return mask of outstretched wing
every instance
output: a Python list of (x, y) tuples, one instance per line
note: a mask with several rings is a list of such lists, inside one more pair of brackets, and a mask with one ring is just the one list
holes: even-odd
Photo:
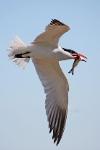
[(67, 116), (68, 106), (68, 92), (69, 88), (67, 80), (64, 75), (59, 65), (59, 62), (58, 62), (54, 60), (38, 60), (34, 59), (33, 62), (35, 66), (37, 72), (41, 81), (43, 86), (44, 86), (44, 90), (46, 94), (46, 99), (45, 104), (46, 112), (49, 124), (50, 132), (53, 131), (53, 135), (52, 138), (58, 145), (60, 141), (61, 140), (65, 125)]
[(52, 45), (57, 46), (58, 44), (59, 38), (66, 32), (70, 30), (70, 27), (67, 25), (66, 25), (58, 20), (57, 19), (53, 19), (47, 27), (46, 25), (45, 31), (38, 36), (36, 38), (33, 42), (34, 43), (48, 43)]

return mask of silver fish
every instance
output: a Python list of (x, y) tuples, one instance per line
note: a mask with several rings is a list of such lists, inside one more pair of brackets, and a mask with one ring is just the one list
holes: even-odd
[(72, 73), (72, 75), (74, 75), (74, 71), (75, 67), (79, 64), (80, 60), (81, 59), (75, 59), (72, 65), (72, 67), (68, 73)]

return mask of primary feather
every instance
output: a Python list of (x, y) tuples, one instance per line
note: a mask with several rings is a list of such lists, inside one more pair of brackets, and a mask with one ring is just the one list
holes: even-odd
[(68, 108), (68, 94), (69, 86), (67, 80), (64, 75), (60, 67), (58, 62), (56, 61), (46, 60), (48, 61), (42, 60), (34, 60), (33, 58), (33, 62), (35, 66), (37, 72), (44, 88), (44, 90), (46, 94), (46, 100), (45, 104), (46, 112), (49, 123), (50, 132), (53, 131), (53, 136), (54, 142), (57, 142), (57, 145), (60, 141), (64, 130), (67, 114)]

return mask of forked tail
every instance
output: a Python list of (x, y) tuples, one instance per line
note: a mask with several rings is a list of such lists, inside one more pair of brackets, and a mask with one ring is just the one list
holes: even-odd
[(26, 64), (29, 62), (30, 58), (29, 57), (23, 58), (21, 58), (21, 54), (24, 53), (26, 53), (26, 49), (27, 45), (18, 37), (17, 37), (11, 42), (9, 50), (10, 52), (8, 56), (14, 61), (12, 62), (14, 62), (22, 68), (25, 68)]

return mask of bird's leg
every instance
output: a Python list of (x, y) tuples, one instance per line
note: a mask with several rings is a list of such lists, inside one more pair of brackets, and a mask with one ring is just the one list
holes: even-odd
[(24, 52), (26, 53), (17, 54), (13, 57), (18, 58), (29, 58), (31, 57), (27, 54), (30, 54), (30, 52)]

